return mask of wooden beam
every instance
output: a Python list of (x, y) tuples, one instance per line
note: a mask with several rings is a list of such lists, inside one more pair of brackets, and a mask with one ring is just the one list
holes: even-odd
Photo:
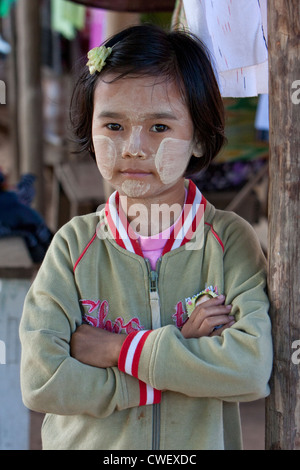
[(19, 104), (18, 119), (19, 117), (18, 129), (20, 155), (20, 173), (33, 173), (36, 177), (36, 197), (34, 203), (36, 209), (43, 213), (43, 127), (42, 104), (41, 71), (41, 39), (40, 0), (18, 0), (16, 11), (17, 55), (18, 87), (18, 96)]
[(271, 303), (270, 313), (272, 322), (274, 346), (274, 366), (271, 381), (271, 394), (266, 401), (266, 450), (300, 450), (300, 344), (300, 246), (298, 237), (300, 232), (300, 193), (299, 188), (300, 166), (300, 93), (295, 88), (300, 77), (300, 0), (268, 0), (269, 87), (270, 115), (269, 207), (268, 291)]

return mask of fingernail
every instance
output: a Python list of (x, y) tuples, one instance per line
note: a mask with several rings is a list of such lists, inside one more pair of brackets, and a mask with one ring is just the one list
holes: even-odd
[(220, 295), (219, 294), (218, 299), (223, 299), (226, 297), (224, 295)]
[(227, 310), (228, 309), (231, 309), (232, 307), (232, 305), (226, 305)]

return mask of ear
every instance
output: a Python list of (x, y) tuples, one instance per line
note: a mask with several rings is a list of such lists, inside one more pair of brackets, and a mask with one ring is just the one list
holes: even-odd
[(199, 143), (195, 143), (192, 149), (192, 155), (197, 158), (199, 158), (203, 157), (204, 154), (202, 145)]

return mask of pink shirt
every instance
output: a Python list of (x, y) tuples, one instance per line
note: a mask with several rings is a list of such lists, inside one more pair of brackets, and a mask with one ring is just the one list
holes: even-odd
[(165, 245), (168, 239), (173, 226), (158, 234), (149, 237), (143, 236), (139, 236), (138, 240), (143, 253), (145, 258), (148, 258), (152, 269), (155, 270), (157, 260), (158, 260), (162, 253)]
[[(162, 254), (165, 245), (170, 236), (170, 232), (171, 233), (176, 222), (172, 226), (166, 229), (162, 232), (152, 236), (143, 236), (139, 235), (138, 241), (142, 250), (143, 254), (145, 258), (149, 259), (150, 263), (152, 269), (155, 270), (156, 265), (157, 261)], [(187, 190), (185, 190), (185, 202), (187, 197)], [(177, 220), (183, 215), (181, 214)]]

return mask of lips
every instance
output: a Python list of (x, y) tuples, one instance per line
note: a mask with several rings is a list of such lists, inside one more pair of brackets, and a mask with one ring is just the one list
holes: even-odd
[(121, 170), (121, 173), (126, 176), (130, 176), (143, 177), (148, 176), (152, 173), (149, 171), (147, 171), (139, 169), (133, 169), (129, 168), (127, 169)]

